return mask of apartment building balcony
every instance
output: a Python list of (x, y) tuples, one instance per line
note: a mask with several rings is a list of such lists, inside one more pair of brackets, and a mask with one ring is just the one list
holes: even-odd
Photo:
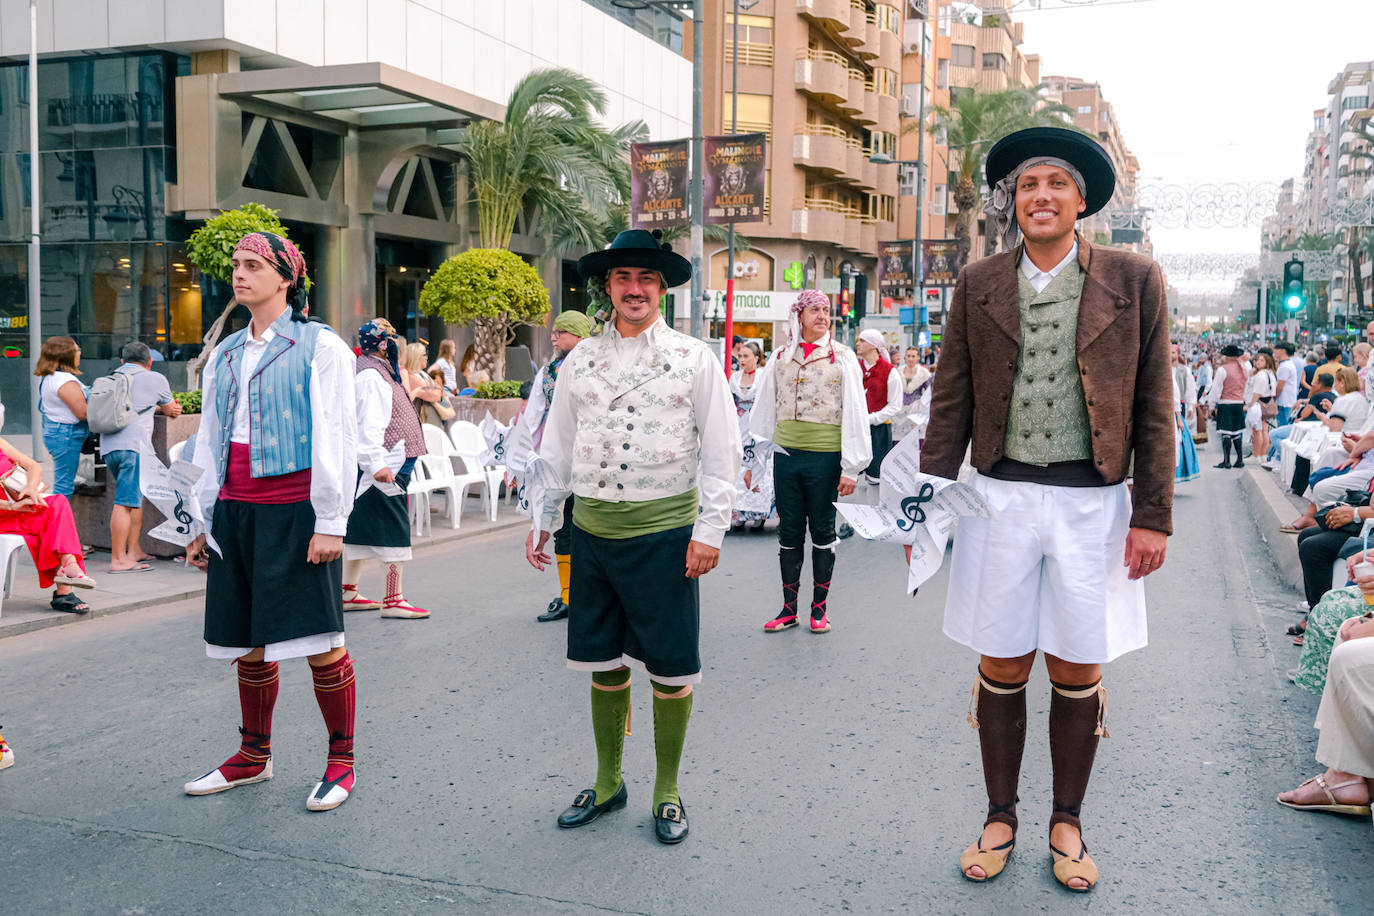
[(896, 134), (900, 128), (900, 100), (896, 97), (882, 93), (873, 93), (877, 98), (877, 126), (879, 130)]
[(865, 167), (867, 163), (867, 154), (861, 142), (855, 138), (850, 138), (846, 146), (846, 153), (844, 173), (845, 178), (857, 184), (862, 184)]
[(810, 240), (844, 246), (846, 237), (846, 222), (861, 218), (861, 213), (836, 201), (814, 198), (803, 198), (794, 201), (792, 215), (792, 233)]
[(848, 72), (848, 85), (846, 101), (839, 106), (844, 111), (856, 116), (862, 113), (864, 102), (864, 95), (867, 85), (866, 77), (862, 71), (851, 68)]
[(879, 34), (881, 30), (874, 20), (868, 17), (867, 13), (857, 13), (852, 29), (855, 34), (862, 36), (862, 42), (854, 46), (853, 50), (858, 57), (872, 61), (881, 55)]
[(896, 33), (880, 28), (878, 39), (879, 61), (884, 65), (896, 70), (900, 65), (903, 52), (901, 39)]
[(836, 105), (846, 101), (849, 89), (848, 64), (842, 56), (832, 51), (816, 49), (807, 49), (798, 52), (795, 65), (795, 82), (799, 90), (827, 104)]
[(878, 222), (865, 220), (860, 223), (860, 244), (859, 249), (861, 253), (867, 256), (876, 256), (878, 245)]
[(847, 142), (851, 139), (841, 129), (827, 125), (810, 123), (797, 126), (794, 136), (793, 157), (797, 165), (814, 169), (830, 174), (839, 174), (847, 168)]
[(862, 216), (852, 212), (844, 217), (842, 246), (856, 252), (862, 252), (862, 245), (864, 221)]
[(799, 14), (807, 17), (823, 27), (828, 26), (835, 29), (848, 30), (851, 19), (850, 12), (850, 0), (796, 0), (796, 9)]
[(855, 119), (865, 126), (875, 126), (879, 121), (880, 111), (879, 94), (866, 84), (863, 96), (863, 106), (861, 111)]
[(871, 150), (863, 150), (863, 160), (860, 171), (858, 185), (861, 190), (873, 192), (878, 190), (881, 172), (878, 164), (871, 161)]

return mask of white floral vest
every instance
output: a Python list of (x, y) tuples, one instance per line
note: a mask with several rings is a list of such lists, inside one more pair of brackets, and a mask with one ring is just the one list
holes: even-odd
[(585, 339), (574, 353), (579, 359), (567, 393), (578, 406), (578, 420), (572, 457), (571, 488), (576, 495), (614, 502), (627, 501), (640, 502), (683, 494), (697, 486), (699, 440), (693, 402), (693, 387), (699, 356), (695, 350), (706, 350), (705, 344), (662, 325), (654, 330), (653, 342), (631, 363), (617, 367), (614, 339), (609, 335)]
[(777, 420), (794, 420), (833, 425), (841, 425), (843, 413), (843, 381), (840, 362), (848, 347), (832, 339), (827, 345), (813, 350), (809, 358), (803, 358), (801, 344), (797, 345), (791, 360), (775, 359), (773, 367), (777, 395)]

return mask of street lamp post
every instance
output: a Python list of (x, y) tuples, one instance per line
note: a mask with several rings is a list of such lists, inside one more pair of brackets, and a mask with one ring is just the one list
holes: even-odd
[[(724, 369), (727, 380), (732, 372), (733, 318), (734, 269), (735, 253), (735, 223), (732, 219), (728, 226), (728, 239), (724, 338), (725, 344)], [(739, 22), (738, 22), (741, 6), (747, 10), (755, 7), (760, 0), (734, 0), (732, 22), (732, 58), (731, 135), (738, 134), (738, 110)], [(697, 31), (694, 24), (694, 36)]]
[(704, 305), (702, 266), (704, 241), (703, 168), (703, 29), (705, 0), (610, 0), (613, 6), (624, 9), (641, 10), (659, 7), (670, 9), (691, 9), (693, 20), (693, 121), (691, 147), (691, 178), (689, 195), (691, 199), (690, 258), (692, 266), (690, 316), (690, 335), (700, 340)]
[[(38, 58), (37, 50), (38, 22), (37, 0), (30, 0), (30, 39), (28, 85), (29, 129), (29, 166), (31, 217), (31, 233), (28, 257), (28, 319), (30, 367), (36, 368), (41, 349), (40, 252), (40, 157), (38, 151)], [(29, 374), (30, 401), (31, 454), (41, 461), (47, 455), (43, 442), (39, 396), (39, 379), (31, 370)]]

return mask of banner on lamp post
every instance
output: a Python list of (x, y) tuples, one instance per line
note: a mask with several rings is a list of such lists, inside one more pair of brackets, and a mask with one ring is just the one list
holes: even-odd
[(960, 271), (966, 262), (967, 252), (960, 250), (959, 239), (924, 239), (922, 243), (923, 271), (923, 284), (928, 287), (954, 287)]
[(704, 177), (705, 223), (712, 224), (760, 222), (764, 221), (766, 135), (761, 133), (708, 137), (704, 138)]
[(689, 140), (682, 140), (633, 144), (631, 148), (631, 221), (634, 228), (646, 229), (665, 228), (689, 224), (687, 199)]
[(912, 241), (879, 242), (878, 253), (879, 288), (883, 295), (898, 298), (910, 296), (915, 288), (915, 277)]

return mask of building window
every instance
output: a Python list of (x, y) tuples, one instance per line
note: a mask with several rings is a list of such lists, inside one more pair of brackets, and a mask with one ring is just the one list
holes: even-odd
[(942, 184), (935, 184), (933, 188), (929, 206), (929, 211), (931, 215), (942, 216), (946, 214), (947, 185)]
[(870, 147), (868, 151), (870, 157), (874, 155), (883, 154), (893, 159), (897, 159), (897, 138), (895, 134), (881, 131), (873, 131), (870, 135)]
[(950, 58), (952, 66), (971, 68), (975, 66), (975, 47), (968, 45), (952, 44)]
[(899, 196), (911, 196), (915, 195), (916, 180), (916, 169), (914, 164), (909, 164), (903, 163), (899, 165), (899, 188), (898, 190)]
[(901, 14), (897, 8), (879, 2), (876, 6), (874, 12), (874, 22), (879, 28), (897, 35), (901, 35)]
[(1007, 60), (1001, 53), (986, 53), (982, 55), (982, 70), (988, 70), (1005, 71), (1007, 68)]
[(871, 90), (880, 94), (896, 98), (899, 94), (900, 84), (898, 74), (894, 71), (886, 68), (876, 67), (869, 85)]
[[(760, 132), (768, 134), (771, 141), (772, 119), (772, 96), (749, 93), (738, 93), (739, 104), (737, 128), (739, 133), (751, 133)], [(722, 116), (722, 130), (729, 131), (733, 112), (731, 93), (726, 91), (723, 95)]]
[(969, 87), (956, 87), (952, 86), (948, 89), (950, 100), (950, 106), (953, 107), (957, 105), (960, 97), (971, 90)]
[(946, 89), (949, 84), (949, 59), (946, 58), (938, 60), (937, 67), (937, 80), (936, 84), (938, 89)]
[(867, 214), (869, 219), (881, 222), (890, 222), (894, 221), (895, 202), (893, 196), (873, 194), (868, 196), (868, 207)]
[(947, 126), (938, 126), (935, 132), (935, 143), (939, 146), (948, 146), (948, 135)]
[(1079, 105), (1076, 110), (1078, 114), (1088, 114), (1092, 113), (1093, 109), (1092, 105)]

